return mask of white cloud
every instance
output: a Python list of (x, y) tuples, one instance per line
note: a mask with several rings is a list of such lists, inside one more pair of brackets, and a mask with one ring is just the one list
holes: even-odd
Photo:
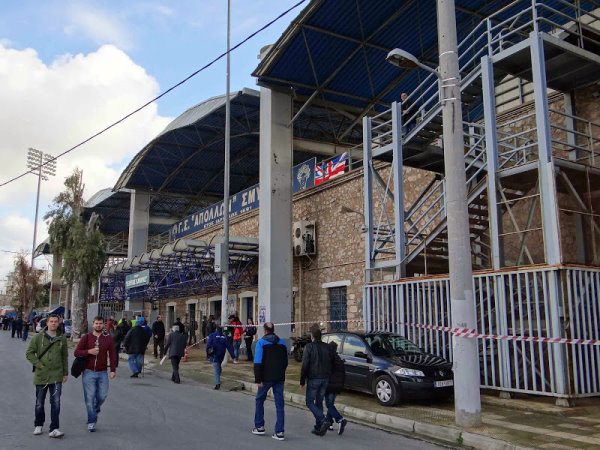
[[(158, 83), (122, 51), (111, 45), (103, 46), (93, 53), (61, 56), (49, 65), (44, 64), (33, 49), (15, 50), (0, 45), (0, 136), (0, 183), (21, 173), (25, 170), (27, 148), (33, 147), (51, 154), (57, 154), (82, 141), (157, 95), (159, 91)], [(100, 189), (113, 186), (124, 167), (138, 151), (161, 131), (172, 119), (158, 116), (157, 107), (153, 104), (104, 134), (57, 161), (57, 176), (43, 183), (40, 204), (40, 219), (53, 198), (63, 189), (63, 181), (77, 166), (83, 170), (86, 188), (84, 197), (88, 198)], [(28, 175), (15, 182), (0, 188), (0, 227), (6, 248), (0, 245), (0, 250), (30, 249), (33, 224), (31, 219), (29, 231), (23, 232), (27, 225), (14, 222), (16, 216), (33, 218), (37, 180), (33, 175)], [(0, 279), (6, 273), (0, 265)]]
[(66, 11), (66, 18), (67, 22), (64, 27), (65, 34), (72, 36), (83, 36), (91, 40), (98, 45), (109, 44), (113, 44), (125, 50), (129, 50), (133, 48), (133, 37), (127, 24), (118, 17), (103, 10), (79, 3), (72, 3)]

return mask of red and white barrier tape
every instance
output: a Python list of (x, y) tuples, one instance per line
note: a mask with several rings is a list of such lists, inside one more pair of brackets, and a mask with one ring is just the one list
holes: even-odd
[[(389, 325), (408, 326), (418, 328), (451, 333), (454, 337), (495, 340), (511, 342), (533, 342), (555, 344), (583, 345), (600, 346), (600, 340), (592, 339), (556, 338), (529, 336), (490, 334), (478, 333), (474, 329), (462, 328), (455, 328), (443, 326), (403, 322), (375, 321), (375, 322)], [(328, 320), (312, 321), (275, 323), (274, 326), (309, 325), (316, 323), (321, 325), (335, 323), (360, 323), (369, 322), (362, 319), (355, 319), (351, 320)], [(186, 348), (193, 347), (203, 342), (207, 338), (203, 338), (196, 343)], [(243, 325), (227, 325), (231, 327), (247, 327)]]

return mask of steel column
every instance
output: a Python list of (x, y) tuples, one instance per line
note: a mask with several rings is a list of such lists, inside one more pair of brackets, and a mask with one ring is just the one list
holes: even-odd
[(365, 237), (365, 283), (372, 281), (373, 257), (373, 205), (372, 186), (373, 182), (372, 177), (372, 130), (370, 117), (363, 117), (363, 171), (364, 193), (364, 210), (365, 226), (367, 230)]
[[(535, 105), (539, 160), (539, 178), (541, 199), (542, 223), (546, 263), (550, 265), (561, 264), (561, 249), (560, 234), (558, 222), (558, 204), (556, 192), (556, 182), (552, 157), (552, 145), (547, 94), (547, 88), (543, 40), (540, 34), (534, 31), (530, 35), (530, 45)], [(562, 303), (559, 271), (554, 271), (548, 274), (548, 292), (550, 304), (550, 314), (552, 337), (564, 337), (564, 331), (562, 321)], [(569, 390), (567, 380), (566, 353), (563, 345), (554, 345), (555, 357), (555, 363), (554, 367), (557, 393), (562, 394), (567, 394)]]
[(492, 269), (497, 270), (503, 266), (503, 258), (500, 240), (501, 226), (499, 219), (497, 192), (498, 181), (497, 174), (499, 162), (498, 157), (497, 126), (493, 61), (486, 55), (481, 60), (482, 74), (484, 117), (486, 141), (487, 166), (486, 164), (487, 176), (488, 206), (489, 216), (489, 231), (492, 256)]
[(403, 170), (402, 126), (402, 113), (400, 104), (395, 101), (392, 105), (392, 132), (393, 138), (392, 142), (393, 164), (392, 168), (394, 180), (394, 210), (395, 232), (395, 255), (397, 264), (396, 277), (399, 278), (406, 276), (406, 265), (404, 261), (406, 254), (406, 248), (405, 244), (406, 238), (404, 227), (404, 213)]

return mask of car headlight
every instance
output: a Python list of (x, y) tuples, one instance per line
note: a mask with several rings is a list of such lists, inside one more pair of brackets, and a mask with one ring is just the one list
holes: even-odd
[(423, 377), (425, 376), (423, 372), (419, 370), (406, 368), (399, 368), (394, 372), (396, 375), (412, 377)]

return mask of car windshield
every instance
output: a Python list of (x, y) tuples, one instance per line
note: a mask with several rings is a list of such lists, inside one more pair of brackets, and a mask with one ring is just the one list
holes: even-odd
[(409, 340), (397, 335), (369, 335), (364, 337), (375, 356), (388, 356), (410, 354), (422, 354), (423, 352), (421, 349)]

